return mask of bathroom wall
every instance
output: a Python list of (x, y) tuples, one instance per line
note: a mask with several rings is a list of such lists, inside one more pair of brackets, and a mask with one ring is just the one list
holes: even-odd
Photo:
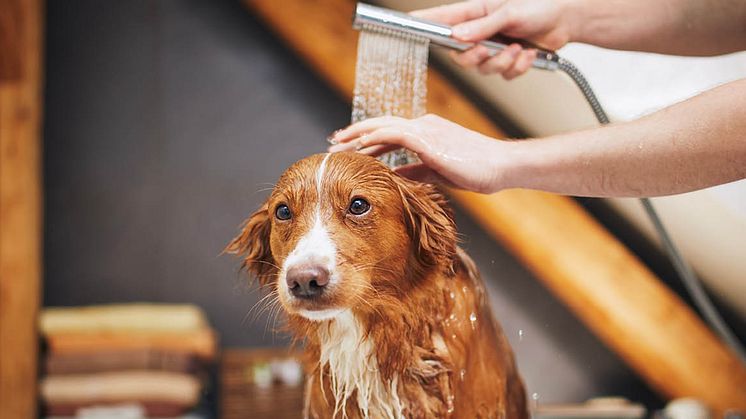
[[(275, 320), (259, 310), (249, 313), (261, 296), (237, 270), (237, 259), (220, 253), (243, 219), (260, 204), (283, 169), (301, 157), (324, 150), (326, 135), (349, 121), (349, 104), (340, 100), (237, 2), (159, 1), (102, 2), (93, 0), (73, 0), (47, 3), (45, 143), (45, 305), (67, 305), (130, 301), (190, 302), (203, 306), (226, 346), (267, 346), (287, 343), (283, 334), (273, 331)], [(489, 287), (493, 307), (515, 349), (530, 394), (536, 393), (540, 402), (581, 401), (594, 396), (618, 394), (655, 405), (660, 401), (610, 352), (509, 255), (460, 212), (458, 225), (465, 238), (464, 247), (473, 255)]]

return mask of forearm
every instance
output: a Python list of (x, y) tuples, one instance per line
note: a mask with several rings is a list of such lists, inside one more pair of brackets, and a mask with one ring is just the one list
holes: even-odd
[(496, 153), (502, 153), (500, 167), (495, 167), (497, 189), (508, 187), (530, 188), (577, 196), (622, 197), (655, 196), (677, 194), (746, 178), (746, 78), (717, 88), (638, 120), (589, 130), (541, 139), (502, 143)]
[(633, 50), (680, 55), (716, 55), (739, 51), (746, 49), (746, 1), (739, 0), (569, 0), (566, 4), (568, 14), (576, 31), (572, 36), (572, 41), (587, 43), (614, 49)]

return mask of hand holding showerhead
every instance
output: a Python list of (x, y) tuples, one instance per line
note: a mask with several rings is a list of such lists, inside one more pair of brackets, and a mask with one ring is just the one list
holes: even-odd
[[(461, 54), (454, 54), (456, 62), (466, 67), (475, 67), (484, 73), (499, 73), (508, 78), (521, 74), (531, 67), (556, 69), (554, 51), (571, 42), (579, 42), (611, 49), (631, 50), (678, 55), (705, 56), (726, 54), (746, 50), (746, 39), (743, 35), (743, 23), (746, 18), (746, 4), (741, 0), (719, 0), (714, 3), (717, 10), (728, 10), (728, 13), (712, 13), (713, 3), (694, 0), (673, 0), (669, 2), (651, 2), (647, 0), (630, 0), (622, 2), (600, 2), (592, 0), (471, 0), (413, 12), (409, 15), (398, 13), (389, 21), (384, 19), (385, 24), (411, 20), (418, 21), (413, 25), (442, 36), (442, 42), (431, 38), (433, 43), (459, 50)], [(698, 16), (696, 22), (692, 23), (691, 16)], [(536, 58), (532, 64), (530, 59), (535, 52)], [(404, 22), (403, 27), (411, 26)]]
[[(432, 44), (448, 48), (467, 55), (482, 55), (486, 61), (493, 58), (494, 62), (509, 61), (510, 66), (507, 70), (518, 64), (526, 69), (531, 66), (542, 69), (555, 70), (559, 67), (557, 55), (552, 51), (541, 49), (525, 41), (495, 35), (489, 39), (482, 39), (474, 41), (460, 39), (456, 37), (451, 27), (438, 22), (424, 19), (393, 10), (377, 7), (362, 3), (358, 3), (355, 16), (352, 25), (357, 29), (385, 31), (393, 31), (413, 36), (417, 36), (428, 39)], [(521, 46), (527, 48), (523, 52)]]
[(500, 54), (489, 54), (489, 49), (478, 46), (462, 52), (451, 52), (452, 57), (456, 63), (465, 68), (475, 68), (484, 74), (501, 74), (507, 79), (511, 79), (526, 72), (532, 66), (538, 50), (553, 51), (560, 48), (570, 41), (573, 27), (569, 22), (566, 3), (549, 0), (517, 0), (501, 1), (484, 0), (480, 1), (466, 1), (415, 11), (411, 13), (415, 17), (451, 26), (453, 37), (463, 42), (496, 41), (508, 46)]

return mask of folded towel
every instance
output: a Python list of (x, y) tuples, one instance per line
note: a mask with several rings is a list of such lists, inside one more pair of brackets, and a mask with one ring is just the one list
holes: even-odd
[(201, 329), (183, 333), (161, 332), (157, 334), (148, 332), (141, 333), (135, 332), (99, 332), (95, 333), (77, 332), (71, 332), (48, 334), (46, 340), (50, 354), (55, 355), (70, 354), (85, 355), (103, 352), (112, 352), (128, 350), (148, 350), (163, 351), (181, 354), (193, 354), (203, 360), (212, 360), (216, 357), (217, 345), (217, 339), (215, 333), (209, 329)]
[[(178, 417), (183, 415), (194, 407), (175, 403), (152, 401), (138, 402), (138, 404), (143, 410), (144, 414), (143, 418), (171, 418)], [(102, 404), (74, 403), (51, 403), (44, 406), (45, 414), (56, 417), (70, 417), (70, 419), (82, 417), (79, 413), (82, 409), (86, 409), (95, 406), (102, 406)], [(114, 419), (110, 416), (104, 415), (94, 416), (99, 418)], [(92, 416), (89, 414), (82, 416), (84, 418)]]
[(196, 373), (201, 367), (199, 360), (193, 354), (148, 349), (139, 349), (108, 351), (92, 353), (74, 353), (50, 354), (45, 361), (45, 374), (56, 375), (79, 374), (128, 370), (155, 370), (188, 373)]
[(190, 332), (203, 329), (207, 327), (206, 317), (201, 309), (192, 305), (134, 303), (130, 304), (118, 304), (78, 307), (55, 307), (43, 309), (40, 318), (41, 333), (47, 335), (59, 333), (95, 333), (103, 331), (115, 332), (161, 333)]
[(73, 414), (81, 407), (105, 404), (138, 403), (144, 406), (150, 416), (176, 416), (197, 405), (200, 397), (200, 384), (197, 379), (187, 374), (150, 371), (127, 371), (125, 372), (112, 372), (82, 375), (48, 376), (41, 379), (41, 395), (47, 409), (47, 414), (64, 416)]
[[(111, 405), (87, 407), (79, 409), (76, 413), (75, 417), (48, 416), (43, 419), (136, 419), (148, 419), (147, 413), (141, 405), (137, 404), (118, 404), (116, 405)], [(172, 419), (208, 419), (207, 413), (191, 412), (183, 416), (179, 416)], [(148, 417), (152, 419), (157, 419), (153, 416)]]

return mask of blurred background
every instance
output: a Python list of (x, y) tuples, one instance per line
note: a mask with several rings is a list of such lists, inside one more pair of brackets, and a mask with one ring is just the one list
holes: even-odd
[[(160, 377), (162, 385), (183, 386), (192, 397), (181, 400), (162, 394), (175, 410), (153, 410), (153, 401), (129, 406), (129, 414), (164, 414), (206, 418), (261, 417), (262, 412), (274, 412), (275, 417), (298, 417), (299, 385), (286, 334), (278, 330), (282, 318), (255, 307), (263, 295), (238, 268), (238, 259), (221, 253), (244, 219), (261, 204), (279, 175), (295, 160), (326, 149), (325, 137), (350, 121), (350, 102), (338, 94), (247, 6), (237, 2), (175, 0), (110, 2), (76, 0), (46, 3), (43, 66), (43, 307), (75, 307), (116, 303), (169, 303), (165, 306), (118, 305), (119, 311), (49, 311), (41, 332), (48, 336), (47, 349), (75, 347), (68, 336), (92, 328), (126, 343), (90, 342), (88, 347), (122, 345), (114, 353), (132, 349), (127, 333), (140, 336), (142, 329), (162, 332), (178, 326), (185, 335), (207, 340), (184, 348), (166, 341), (129, 364), (151, 366), (154, 370), (187, 373), (193, 381)], [(491, 304), (514, 350), (532, 405), (578, 403), (601, 396), (623, 397), (654, 411), (669, 399), (646, 382), (466, 213), (456, 206), (457, 224), (464, 238), (463, 246), (474, 258), (489, 289)], [(676, 292), (682, 290), (666, 261), (634, 215), (620, 216), (620, 205), (584, 199), (580, 202)], [(511, 136), (543, 134), (589, 125), (589, 116), (579, 111), (566, 118), (547, 108), (531, 111), (548, 116), (533, 124), (520, 107), (505, 106), (510, 87), (491, 78), (492, 96), (475, 97)], [(716, 284), (718, 306), (743, 339), (744, 335), (743, 287), (732, 290)], [(41, 415), (72, 416), (77, 413), (59, 394), (79, 384), (62, 381), (43, 386)], [(87, 371), (75, 361), (48, 360), (51, 352), (41, 352), (40, 374), (44, 377)], [(445, 64), (434, 64), (471, 94), (484, 90)], [(727, 229), (732, 236), (746, 238), (745, 223), (738, 221)], [(533, 83), (557, 85), (559, 96), (568, 88), (566, 79), (554, 84), (539, 77)], [(612, 110), (618, 119), (630, 118), (633, 105)], [(735, 240), (726, 250), (744, 254), (744, 242)], [(596, 51), (570, 51), (579, 62)], [(135, 320), (156, 313), (159, 321)], [(278, 380), (287, 395), (275, 395)], [(108, 379), (130, 381), (138, 377), (122, 376)], [(94, 418), (110, 413), (86, 412)], [(640, 104), (641, 109), (667, 104)], [(592, 74), (602, 74), (606, 70), (594, 68)], [(47, 409), (56, 403), (64, 410)], [(744, 271), (733, 268), (742, 280)], [(739, 190), (726, 196), (743, 196)]]
[[(262, 295), (248, 286), (248, 277), (237, 272), (238, 259), (220, 253), (244, 219), (262, 203), (280, 174), (297, 159), (326, 150), (326, 136), (349, 122), (351, 105), (337, 95), (240, 4), (229, 2), (150, 1), (109, 3), (79, 1), (48, 4), (46, 123), (45, 128), (45, 304), (54, 306), (95, 304), (126, 301), (190, 302), (203, 307), (225, 346), (281, 346), (288, 342), (283, 334), (273, 332), (273, 318), (246, 316)], [(465, 248), (473, 256), (490, 288), (496, 313), (513, 343), (529, 390), (547, 401), (584, 400), (600, 393), (652, 398), (647, 389), (522, 268), (461, 212), (457, 220), (460, 232), (466, 236)], [(518, 343), (518, 330), (524, 330), (523, 340)]]

